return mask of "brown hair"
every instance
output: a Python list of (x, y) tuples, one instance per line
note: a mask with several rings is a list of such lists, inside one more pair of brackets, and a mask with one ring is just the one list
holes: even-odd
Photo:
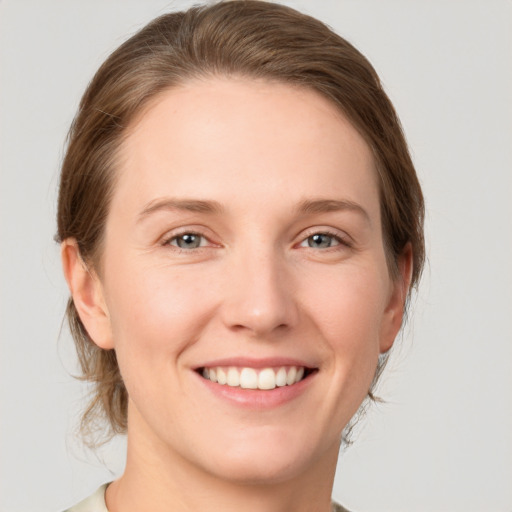
[[(422, 193), (398, 118), (372, 66), (360, 52), (318, 20), (281, 5), (257, 0), (235, 0), (164, 15), (151, 22), (114, 51), (100, 68), (87, 88), (69, 133), (67, 150), (62, 167), (58, 207), (58, 242), (70, 238), (76, 239), (83, 260), (98, 271), (105, 223), (116, 176), (116, 158), (126, 130), (135, 116), (159, 93), (193, 78), (220, 75), (232, 75), (283, 82), (312, 89), (331, 100), (361, 133), (373, 151), (380, 183), (380, 195), (383, 229), (390, 274), (396, 278), (398, 257), (409, 242), (413, 253), (412, 287), (418, 284), (424, 260), (423, 218), (424, 208)], [(67, 309), (67, 316), (76, 346), (84, 380), (94, 383), (93, 398), (82, 419), (82, 433), (89, 434), (89, 441), (95, 443), (94, 434), (103, 434), (105, 424), (97, 421), (106, 417), (111, 428), (110, 434), (125, 432), (127, 424), (127, 392), (122, 380), (114, 351), (105, 351), (96, 346), (88, 335), (70, 298)], [(387, 357), (382, 357), (374, 383), (381, 372)]]

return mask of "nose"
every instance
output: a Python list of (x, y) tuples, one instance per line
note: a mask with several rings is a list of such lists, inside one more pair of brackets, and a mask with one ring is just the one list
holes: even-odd
[(280, 332), (287, 331), (297, 323), (299, 315), (294, 292), (294, 282), (292, 274), (283, 260), (270, 250), (241, 255), (230, 262), (229, 269), (226, 273), (224, 298), (222, 309), (222, 317), (225, 325), (231, 330), (244, 331), (251, 336), (260, 338), (270, 336)]

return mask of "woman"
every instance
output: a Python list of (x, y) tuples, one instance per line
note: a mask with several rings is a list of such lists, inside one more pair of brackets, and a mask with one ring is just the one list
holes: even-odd
[(70, 510), (151, 511), (225, 510), (312, 511), (344, 510), (330, 499), (339, 447), (350, 431), (350, 421), (371, 393), (399, 330), (410, 289), (418, 283), (424, 257), (422, 193), (395, 113), (371, 65), (357, 50), (318, 21), (280, 5), (256, 1), (236, 1), (195, 8), (156, 19), (120, 47), (103, 64), (86, 91), (72, 127), (61, 176), (58, 221), (64, 271), (71, 293), (67, 312), (85, 378), (96, 384), (96, 396), (82, 418), (85, 432), (103, 416), (113, 433), (128, 433), (127, 465), (123, 476)]

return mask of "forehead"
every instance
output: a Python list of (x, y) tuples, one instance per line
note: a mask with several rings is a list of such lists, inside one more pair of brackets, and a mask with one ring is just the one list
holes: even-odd
[[(335, 105), (315, 91), (286, 84), (244, 79), (213, 78), (202, 81), (193, 81), (165, 91), (153, 99), (128, 129), (121, 151), (117, 194), (130, 194), (142, 201), (152, 200), (159, 193), (181, 194), (194, 197), (211, 194), (232, 198), (233, 187), (237, 187), (241, 197), (259, 195), (264, 198), (297, 196), (335, 194), (370, 195), (378, 202), (376, 175), (373, 157), (366, 142)], [(361, 201), (361, 197), (348, 198)]]

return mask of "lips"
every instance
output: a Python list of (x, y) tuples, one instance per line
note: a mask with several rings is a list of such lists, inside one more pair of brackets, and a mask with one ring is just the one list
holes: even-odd
[(230, 405), (256, 411), (271, 410), (291, 402), (304, 394), (311, 386), (319, 370), (316, 364), (306, 360), (284, 357), (254, 358), (239, 357), (229, 357), (206, 361), (192, 369), (206, 390), (218, 399)]
[(308, 376), (310, 370), (304, 366), (300, 366), (290, 365), (292, 366), (269, 367), (257, 368), (245, 366), (244, 367), (230, 366), (222, 366), (202, 367), (201, 374), (204, 378), (220, 385), (245, 389), (271, 390), (280, 387), (291, 386), (299, 382)]

